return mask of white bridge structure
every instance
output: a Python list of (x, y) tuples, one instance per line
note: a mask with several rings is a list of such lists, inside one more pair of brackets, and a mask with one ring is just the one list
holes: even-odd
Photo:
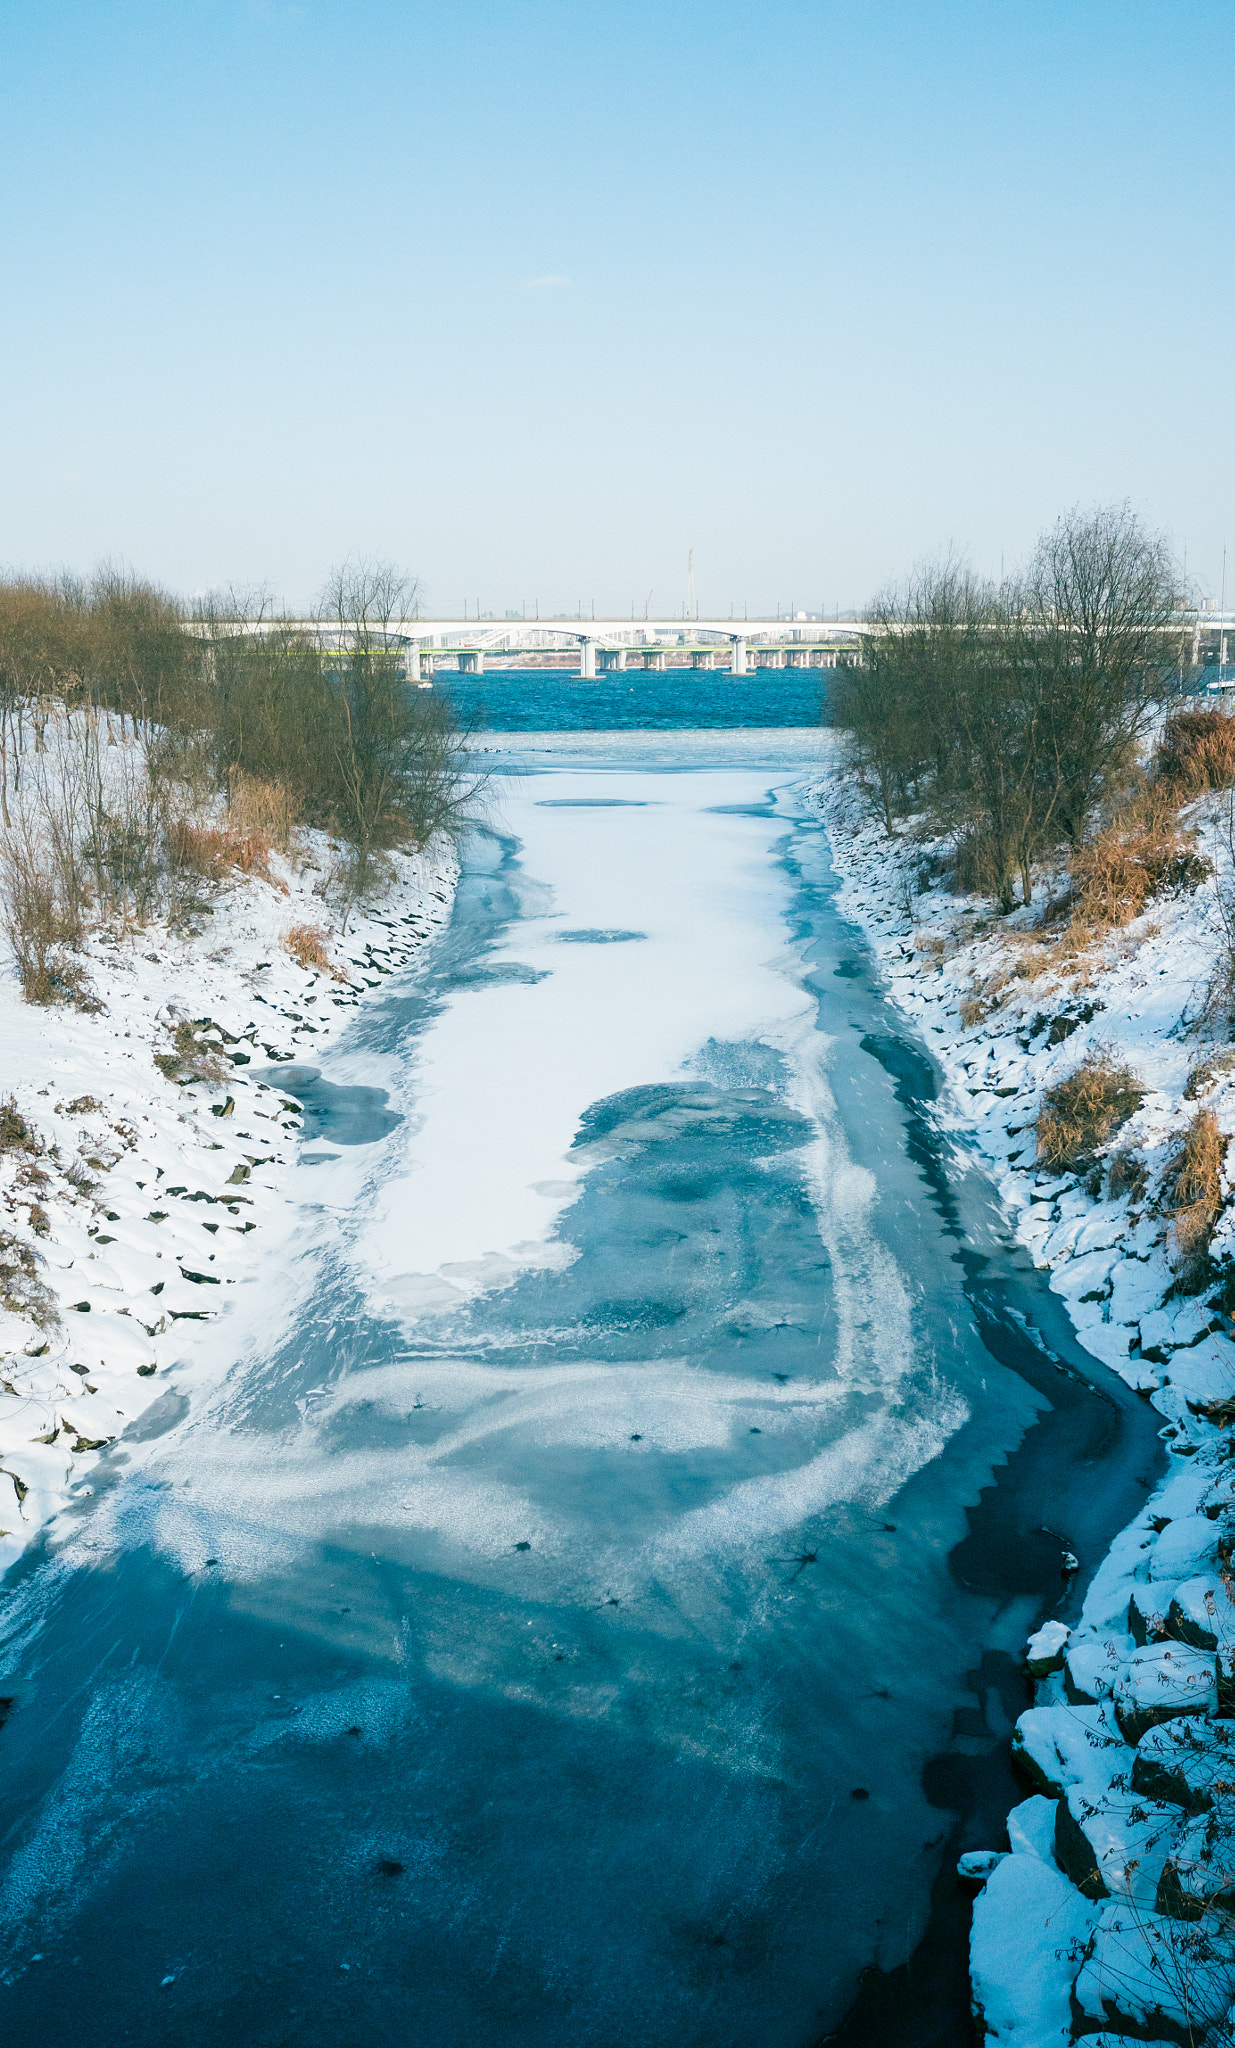
[[(835, 666), (838, 653), (855, 648), (872, 627), (860, 619), (824, 621), (799, 617), (773, 619), (511, 619), (401, 618), (369, 623), (368, 632), (387, 646), (405, 649), (408, 680), (429, 682), (436, 668), (455, 667), (462, 673), (483, 674), (487, 658), (550, 656), (558, 666), (564, 653), (578, 652), (581, 680), (634, 666), (657, 671), (669, 668), (724, 669), (737, 676), (758, 668)], [(317, 638), (322, 645), (345, 644), (354, 630), (322, 619), (276, 619), (255, 625), (238, 622), (231, 630), (241, 633), (290, 630)]]
[[(328, 619), (279, 617), (188, 625), (189, 632), (253, 635), (293, 633), (315, 641), (324, 651), (354, 646), (358, 629), (373, 643), (401, 651), (408, 681), (428, 684), (436, 670), (447, 668), (474, 675), (484, 674), (487, 659), (531, 665), (539, 654), (561, 669), (564, 655), (578, 654), (577, 674), (584, 680), (623, 669), (725, 669), (735, 677), (755, 670), (789, 667), (835, 667), (839, 655), (858, 652), (865, 637), (884, 629), (856, 616), (826, 620), (798, 615), (770, 618), (626, 618), (416, 617), (353, 622)], [(1216, 661), (1219, 680), (1208, 687), (1231, 687), (1235, 674), (1227, 668), (1228, 637), (1235, 634), (1235, 614), (1208, 605), (1176, 614), (1171, 626), (1185, 645), (1191, 637), (1191, 666), (1195, 669)]]

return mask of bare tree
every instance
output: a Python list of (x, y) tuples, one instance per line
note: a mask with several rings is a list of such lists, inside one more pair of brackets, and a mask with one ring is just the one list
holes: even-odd
[(1083, 837), (1092, 809), (1112, 775), (1126, 768), (1173, 667), (1183, 593), (1182, 577), (1163, 536), (1146, 531), (1126, 503), (1063, 516), (1041, 540), (1017, 591), (1013, 614), (1018, 631), (1015, 655), (1024, 680), (1026, 716), (1035, 726), (1040, 771), (1061, 836), (1075, 847)]

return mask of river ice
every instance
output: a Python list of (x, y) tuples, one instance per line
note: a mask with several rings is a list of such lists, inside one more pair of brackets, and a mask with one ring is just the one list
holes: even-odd
[[(277, 1246), (187, 1388), (188, 1416), (100, 1467), (99, 1491), (56, 1561), (26, 1583), (29, 1704), (6, 1736), (17, 1850), (0, 1902), (0, 1938), (19, 2017), (49, 2042), (78, 2038), (103, 1980), (109, 2026), (130, 2041), (374, 2041), (559, 2045), (811, 2043), (843, 2009), (864, 1964), (902, 1962), (920, 1932), (947, 1825), (922, 1789), (923, 1761), (948, 1745), (984, 1651), (1018, 1649), (1040, 1594), (1038, 1552), (991, 1598), (948, 1572), (967, 1509), (1049, 1400), (979, 1340), (949, 1219), (923, 1179), (881, 1001), (832, 902), (824, 839), (785, 767), (742, 760), (673, 772), (631, 739), (606, 764), (559, 756), (501, 781), (469, 851), (450, 928), (300, 1084), (312, 1123)], [(32, 1954), (82, 1958), (53, 1995)]]

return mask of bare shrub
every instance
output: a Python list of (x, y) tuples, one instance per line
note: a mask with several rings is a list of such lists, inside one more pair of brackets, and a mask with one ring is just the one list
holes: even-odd
[(1132, 1148), (1120, 1148), (1111, 1158), (1108, 1172), (1107, 1193), (1112, 1200), (1117, 1200), (1126, 1195), (1132, 1203), (1140, 1201), (1145, 1194), (1148, 1181), (1148, 1173), (1144, 1162)]
[(11, 1093), (7, 1098), (0, 1100), (0, 1155), (11, 1153), (37, 1154), (43, 1150), (42, 1139), (18, 1108), (14, 1097)]
[(1170, 1218), (1179, 1255), (1175, 1269), (1177, 1287), (1181, 1293), (1198, 1292), (1211, 1276), (1209, 1248), (1223, 1205), (1221, 1178), (1227, 1145), (1212, 1110), (1201, 1109), (1196, 1113), (1169, 1170), (1164, 1195), (1164, 1209)]
[(12, 952), (26, 1001), (42, 1005), (83, 999), (87, 985), (80, 964), (71, 959), (71, 949), (80, 943), (83, 931), (78, 905), (65, 897), (51, 852), (20, 821), (8, 831), (0, 847), (0, 921)]
[(26, 1317), (45, 1330), (54, 1327), (58, 1319), (54, 1295), (40, 1277), (38, 1256), (33, 1249), (7, 1230), (0, 1229), (0, 1306), (11, 1313)]
[(1181, 795), (1235, 786), (1235, 717), (1215, 706), (1178, 712), (1167, 719), (1155, 754), (1154, 767), (1159, 778)]
[(165, 1077), (184, 1087), (198, 1081), (221, 1084), (228, 1076), (227, 1064), (213, 1045), (203, 1044), (198, 1037), (198, 1027), (188, 1020), (180, 1020), (169, 1027), (169, 1050), (154, 1055), (154, 1064)]
[(283, 947), (303, 969), (313, 968), (323, 972), (335, 973), (327, 949), (328, 934), (325, 928), (301, 924), (290, 928), (283, 936)]
[(1052, 1172), (1086, 1171), (1094, 1166), (1097, 1154), (1138, 1110), (1146, 1091), (1130, 1068), (1117, 1065), (1108, 1052), (1094, 1051), (1069, 1075), (1047, 1091), (1036, 1124), (1039, 1160)]
[(1195, 1100), (1207, 1092), (1235, 1067), (1235, 1047), (1225, 1047), (1198, 1061), (1189, 1074), (1183, 1091), (1184, 1099)]

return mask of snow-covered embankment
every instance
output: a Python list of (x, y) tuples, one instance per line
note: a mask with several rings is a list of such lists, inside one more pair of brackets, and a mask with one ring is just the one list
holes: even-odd
[[(201, 1347), (205, 1325), (242, 1311), (245, 1295), (229, 1293), (259, 1268), (301, 1126), (297, 1102), (278, 1086), (281, 1063), (312, 1060), (343, 1029), (357, 1005), (446, 921), (457, 871), (453, 848), (445, 839), (422, 853), (389, 856), (394, 879), (382, 901), (350, 917), (344, 934), (322, 886), (332, 855), (322, 834), (305, 834), (295, 860), (270, 857), (269, 877), (234, 875), (196, 937), (176, 937), (154, 923), (122, 937), (99, 933), (84, 948), (90, 1008), (34, 1007), (24, 1002), (12, 966), (0, 967), (0, 1537), (0, 1573), (75, 1494), (89, 1487), (91, 1470)], [(328, 966), (300, 963), (286, 941), (299, 930), (318, 937)]]
[[(923, 1036), (947, 1077), (940, 1121), (966, 1139), (995, 1179), (1013, 1229), (1064, 1300), (1084, 1348), (1148, 1397), (1161, 1414), (1170, 1467), (1165, 1480), (1098, 1567), (1073, 1626), (1052, 1618), (1029, 1645), (1037, 1704), (1021, 1717), (1014, 1748), (1032, 1794), (1008, 1818), (1009, 1853), (996, 1861), (975, 1905), (972, 1963), (975, 2012), (989, 2039), (1029, 2048), (1082, 2040), (1228, 2041), (1235, 1967), (1235, 1597), (1230, 1560), (1235, 1547), (1235, 1342), (1213, 1286), (1189, 1296), (1178, 1288), (1179, 1249), (1162, 1196), (1184, 1136), (1200, 1109), (1211, 1112), (1227, 1154), (1213, 1258), (1235, 1252), (1229, 1140), (1235, 1129), (1235, 1067), (1189, 1038), (1180, 1023), (1213, 971), (1219, 928), (1212, 880), (1190, 894), (1157, 897), (1141, 917), (1068, 963), (1017, 936), (1025, 915), (1002, 921), (932, 878), (922, 845), (906, 835), (891, 843), (839, 779), (814, 790), (828, 827), (844, 912), (865, 930), (894, 1000)], [(1127, 1161), (1117, 1198), (1109, 1178), (1041, 1172), (1034, 1126), (1045, 1092), (1095, 1051), (1134, 1071), (1146, 1092), (1110, 1147)], [(1218, 799), (1193, 806), (1198, 851), (1222, 867)]]

